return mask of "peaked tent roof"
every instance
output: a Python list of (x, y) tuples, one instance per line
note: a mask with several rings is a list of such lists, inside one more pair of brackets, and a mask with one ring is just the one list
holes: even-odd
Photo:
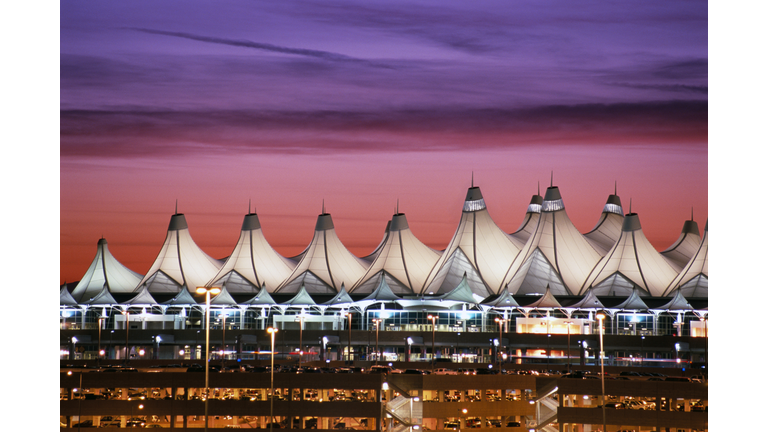
[(154, 298), (149, 292), (146, 285), (142, 285), (140, 289), (136, 295), (132, 298), (127, 301), (123, 302), (123, 304), (134, 305), (154, 305), (158, 304)]
[(649, 309), (645, 302), (641, 299), (640, 295), (640, 291), (637, 287), (633, 287), (627, 299), (623, 302), (611, 308), (612, 309), (627, 309), (644, 310)]
[(322, 305), (328, 306), (350, 304), (355, 303), (346, 291), (344, 284), (342, 284), (341, 290), (330, 300), (326, 302), (322, 303)]
[(284, 303), (279, 304), (282, 306), (299, 305), (316, 305), (315, 301), (311, 297), (307, 291), (304, 285), (301, 285), (299, 290), (294, 297)]
[(509, 235), (517, 242), (519, 248), (522, 249), (536, 228), (539, 219), (541, 215), (541, 210), (543, 201), (543, 197), (538, 194), (532, 196), (531, 200), (529, 204), (523, 221), (518, 229)]
[(102, 291), (103, 286), (106, 284), (111, 292), (120, 294), (133, 292), (142, 278), (141, 275), (129, 269), (115, 259), (113, 255), (109, 251), (106, 239), (102, 238), (97, 241), (97, 253), (88, 269), (75, 288), (72, 293), (72, 297), (82, 302), (95, 296)]
[(439, 258), (440, 253), (430, 248), (417, 239), (410, 229), (405, 214), (395, 213), (388, 225), (390, 229), (385, 237), (384, 243), (379, 246), (377, 255), (364, 274), (349, 292), (364, 294), (372, 293), (380, 284), (379, 279), (387, 277), (387, 284), (396, 292), (401, 295), (418, 293), (426, 280), (429, 273)]
[(185, 216), (177, 213), (171, 216), (166, 238), (162, 247), (156, 259), (150, 269), (138, 285), (147, 284), (150, 293), (178, 293), (182, 286), (193, 287), (205, 286), (221, 267), (222, 263), (204, 253), (194, 242), (189, 232)]
[(467, 281), (467, 277), (466, 273), (465, 273), (460, 283), (451, 291), (439, 297), (439, 299), (446, 300), (458, 301), (458, 302), (475, 304), (479, 303), (481, 299), (477, 299), (471, 289)]
[(589, 289), (581, 300), (573, 304), (568, 306), (568, 308), (579, 309), (604, 309), (605, 307), (595, 294), (593, 290)]
[(656, 310), (666, 310), (670, 311), (693, 310), (693, 307), (689, 303), (680, 290), (677, 290), (672, 300), (660, 307), (654, 308)]
[(582, 287), (582, 293), (588, 288), (592, 287), (597, 295), (616, 295), (629, 294), (632, 287), (638, 287), (647, 295), (660, 297), (678, 273), (655, 249), (646, 238), (642, 230), (638, 215), (634, 213), (630, 213), (625, 216), (621, 236), (614, 246), (600, 261), (594, 268)]
[(624, 216), (620, 199), (618, 195), (612, 194), (608, 198), (601, 214), (600, 218), (594, 228), (584, 235), (588, 242), (603, 256), (610, 250), (619, 238), (621, 234)]
[(164, 305), (197, 305), (198, 303), (193, 297), (187, 288), (183, 287), (186, 289), (181, 289), (176, 296), (169, 300), (161, 303)]
[(536, 301), (531, 304), (521, 307), (525, 309), (546, 308), (562, 308), (562, 305), (556, 300), (548, 286), (545, 293)]
[(514, 308), (519, 307), (519, 304), (509, 292), (509, 291), (505, 289), (497, 296), (497, 298), (491, 301), (482, 303), (483, 305), (498, 308)]
[(479, 187), (472, 186), (468, 190), (464, 204), (461, 219), (454, 235), (447, 247), (431, 271), (419, 294), (433, 293), (440, 294), (450, 292), (457, 286), (464, 272), (468, 273), (468, 282), (472, 292), (484, 298), (497, 293), (504, 287), (504, 278), (510, 264), (521, 250), (510, 237), (496, 225), (490, 216)]
[(569, 295), (576, 294), (591, 270), (600, 258), (599, 254), (575, 227), (567, 215), (558, 187), (550, 186), (547, 190), (542, 205), (542, 214), (533, 233), (511, 266), (506, 278), (510, 292), (514, 294), (523, 294), (544, 293), (548, 286), (557, 295)]
[(228, 286), (222, 286), (220, 293), (216, 295), (213, 299), (210, 300), (210, 304), (219, 306), (226, 305), (237, 305), (237, 303), (228, 291)]
[(390, 301), (401, 300), (391, 289), (383, 277), (375, 291), (360, 301), (361, 302), (371, 301), (374, 302)]
[(80, 304), (95, 305), (114, 305), (118, 304), (114, 298), (109, 291), (107, 284), (105, 283), (103, 286), (101, 291), (95, 296), (86, 301), (81, 301)]
[(72, 296), (69, 292), (65, 283), (61, 286), (60, 293), (60, 305), (67, 306), (73, 306), (77, 305), (77, 302)]
[(278, 254), (270, 245), (263, 234), (257, 213), (248, 213), (244, 218), (239, 239), (233, 251), (217, 274), (213, 277), (207, 286), (218, 286), (226, 284), (230, 292), (234, 294), (253, 294), (265, 283), (268, 290), (273, 291), (287, 278), (296, 266), (295, 262)]
[(240, 304), (244, 305), (276, 305), (276, 303), (264, 286), (262, 286), (261, 290), (252, 298)]
[(685, 221), (680, 235), (676, 241), (668, 248), (661, 253), (679, 273), (697, 252), (701, 243), (701, 239), (697, 223), (693, 219)]
[(708, 297), (708, 221), (705, 225), (704, 234), (698, 247), (693, 256), (682, 270), (670, 284), (664, 294), (667, 295), (672, 291), (679, 288), (685, 296), (693, 298), (698, 297)]
[(274, 291), (280, 293), (297, 293), (302, 286), (309, 292), (319, 294), (337, 293), (343, 283), (347, 285), (352, 285), (363, 275), (369, 264), (368, 262), (355, 256), (346, 249), (339, 239), (335, 231), (331, 215), (327, 213), (323, 213), (318, 216), (313, 239), (290, 276)]

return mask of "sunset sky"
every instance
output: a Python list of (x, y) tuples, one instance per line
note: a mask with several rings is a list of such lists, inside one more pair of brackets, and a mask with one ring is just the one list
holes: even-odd
[(398, 203), (414, 234), (431, 248), (444, 249), (457, 227), (466, 190), (472, 183), (481, 188), (493, 220), (507, 233), (517, 229), (539, 184), (543, 195), (552, 178), (561, 191), (568, 215), (582, 233), (591, 230), (615, 184), (625, 209), (638, 213), (646, 236), (661, 251), (672, 244), (692, 212), (702, 231), (708, 217), (708, 7), (707, 1), (582, 2), (564, 1), (329, 1), (320, 2), (70, 1), (60, 3), (60, 282), (80, 280), (94, 257), (98, 238), (105, 237), (115, 258), (143, 275), (158, 254), (177, 201), (196, 243), (211, 256), (222, 259), (231, 253), (249, 206), (258, 213), (267, 240), (284, 256), (297, 255), (309, 242), (324, 201), (343, 243), (357, 256), (369, 254), (382, 238), (384, 227)]

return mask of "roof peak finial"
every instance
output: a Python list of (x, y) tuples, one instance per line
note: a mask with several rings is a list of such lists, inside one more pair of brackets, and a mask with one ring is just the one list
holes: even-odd
[(396, 214), (399, 214), (399, 197), (397, 200)]
[(691, 208), (691, 221), (695, 220), (694, 219), (693, 212), (693, 205)]
[(614, 194), (615, 195), (617, 195), (617, 182), (615, 179)]
[(631, 215), (632, 211), (632, 198), (630, 198), (630, 203), (629, 212)]
[(471, 183), (471, 187), (474, 187), (474, 173), (472, 170)]
[(324, 214), (327, 212), (325, 211), (324, 198), (322, 201), (322, 214)]
[(540, 195), (540, 181), (537, 181), (537, 195)]
[(551, 182), (550, 187), (553, 187), (553, 169), (551, 172)]
[(178, 199), (176, 199), (175, 208), (175, 214), (178, 214)]

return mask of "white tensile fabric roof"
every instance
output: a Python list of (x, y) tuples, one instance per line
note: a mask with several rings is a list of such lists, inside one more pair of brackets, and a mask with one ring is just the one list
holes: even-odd
[(108, 249), (107, 241), (103, 238), (97, 242), (97, 252), (90, 266), (73, 291), (72, 296), (76, 301), (85, 302), (99, 294), (106, 283), (111, 293), (130, 293), (134, 291), (143, 276), (129, 269), (115, 259)]
[(682, 270), (670, 284), (664, 295), (668, 295), (672, 291), (679, 288), (686, 297), (708, 297), (708, 221), (705, 225), (704, 234), (698, 247), (693, 256)]
[(77, 305), (77, 302), (68, 291), (66, 283), (61, 286), (60, 293), (60, 306), (73, 306)]
[(594, 228), (584, 235), (588, 242), (603, 256), (609, 251), (620, 237), (624, 218), (620, 198), (614, 194), (609, 196), (601, 214), (600, 218)]
[(355, 256), (346, 249), (336, 234), (331, 216), (327, 213), (323, 213), (318, 216), (313, 239), (290, 276), (274, 291), (280, 293), (296, 293), (304, 285), (308, 293), (337, 293), (343, 283), (351, 286), (363, 275), (369, 264), (368, 262)]
[(108, 288), (105, 283), (101, 291), (95, 296), (87, 300), (83, 299), (82, 304), (93, 305), (115, 305), (118, 303), (110, 293)]
[(150, 293), (167, 293), (174, 294), (179, 292), (182, 286), (186, 285), (190, 289), (206, 285), (222, 266), (221, 262), (205, 254), (194, 242), (189, 232), (187, 223), (184, 214), (177, 214), (172, 215), (165, 241), (156, 259), (150, 269), (138, 285), (146, 283)]
[(139, 291), (134, 297), (127, 301), (122, 303), (129, 305), (156, 305), (157, 303), (153, 296), (150, 294), (146, 285), (142, 285)]
[(585, 292), (590, 287), (594, 290), (596, 295), (610, 295), (617, 296), (630, 294), (633, 287), (639, 287), (646, 296), (661, 296), (667, 287), (677, 274), (674, 269), (653, 247), (643, 233), (638, 216), (634, 213), (629, 213), (625, 217), (620, 238), (614, 246), (600, 261), (595, 267), (583, 286), (581, 292)]
[(536, 301), (529, 305), (523, 306), (520, 308), (525, 310), (538, 309), (546, 309), (563, 308), (560, 304), (556, 299), (549, 288), (547, 286), (545, 293)]
[(469, 188), (464, 205), (460, 223), (451, 241), (431, 271), (420, 294), (441, 294), (449, 292), (456, 287), (466, 272), (470, 288), (474, 293), (484, 298), (497, 293), (502, 289), (505, 276), (510, 264), (521, 250), (507, 234), (498, 227), (491, 218), (479, 188), (474, 186)]
[(568, 306), (567, 309), (604, 309), (605, 307), (595, 294), (593, 290), (589, 289), (581, 300), (573, 304)]
[(366, 256), (361, 258), (369, 263), (374, 261), (380, 252), (382, 248), (386, 243), (388, 238), (391, 224), (391, 220), (387, 222), (384, 232), (384, 235), (381, 241), (377, 246), (372, 253)]
[(623, 302), (610, 309), (622, 309), (643, 310), (647, 310), (648, 308), (647, 304), (643, 301), (639, 294), (639, 290), (637, 287), (633, 287), (627, 299)]
[(269, 244), (263, 234), (257, 214), (251, 213), (244, 216), (239, 240), (233, 251), (217, 274), (210, 281), (208, 286), (220, 286), (226, 283), (229, 293), (234, 294), (255, 294), (261, 285), (266, 284), (267, 291), (274, 291), (291, 273), (296, 266), (295, 262), (278, 254)]
[(679, 238), (668, 248), (660, 253), (665, 257), (679, 273), (697, 252), (701, 243), (701, 239), (697, 223), (693, 220), (684, 221), (683, 227)]
[(514, 232), (509, 234), (518, 245), (521, 250), (535, 230), (541, 215), (541, 210), (543, 199), (538, 193), (537, 195), (533, 195), (526, 212), (525, 217), (519, 228)]
[(262, 286), (259, 292), (252, 298), (240, 304), (244, 305), (275, 305), (276, 303), (275, 301), (267, 291), (265, 286)]
[(570, 295), (577, 294), (589, 272), (600, 259), (600, 255), (589, 243), (571, 222), (565, 210), (559, 190), (555, 185), (547, 188), (542, 207), (542, 213), (535, 231), (513, 263), (507, 276), (508, 290), (513, 294), (544, 294), (549, 286), (554, 295)]
[(440, 257), (440, 253), (425, 245), (415, 237), (409, 228), (405, 214), (399, 213), (393, 216), (389, 224), (389, 231), (383, 244), (378, 247), (378, 251), (375, 258), (365, 273), (349, 292), (359, 294), (370, 294), (378, 287), (380, 278), (386, 278), (388, 284), (396, 294), (404, 295), (417, 293), (425, 282), (430, 271)]

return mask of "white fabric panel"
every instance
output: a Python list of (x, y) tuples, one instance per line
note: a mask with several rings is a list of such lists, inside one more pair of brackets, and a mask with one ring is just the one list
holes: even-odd
[[(387, 237), (385, 244), (381, 246), (377, 256), (366, 272), (356, 284), (351, 291), (355, 293), (371, 293), (378, 285), (378, 281), (382, 272), (386, 273), (388, 278), (387, 282), (397, 294), (412, 294), (417, 293), (424, 283), (430, 271), (439, 258), (439, 253), (426, 246), (413, 235), (409, 228), (391, 231)], [(376, 282), (371, 281), (376, 278)]]
[(613, 274), (598, 284), (591, 288), (595, 295), (608, 296), (616, 296), (618, 297), (631, 295), (635, 286), (633, 282), (629, 280), (619, 273), (613, 273)]
[(142, 285), (137, 295), (132, 298), (123, 304), (138, 305), (154, 305), (158, 303), (156, 301), (149, 292), (146, 285)]
[(509, 292), (517, 295), (538, 294), (545, 294), (548, 286), (553, 294), (558, 295), (570, 295), (560, 280), (557, 272), (538, 248), (537, 248), (513, 279), (508, 285)]
[[(146, 286), (150, 293), (168, 293), (172, 294), (180, 292), (182, 285), (166, 275), (163, 271), (157, 271), (148, 278), (144, 284)], [(137, 290), (137, 291), (141, 289), (141, 285)]]
[[(699, 279), (699, 275), (703, 275), (706, 280), (708, 286), (708, 228), (704, 230), (704, 235), (696, 251), (693, 256), (681, 271), (670, 284), (664, 294), (667, 295), (675, 289), (680, 287), (689, 285), (693, 279)], [(702, 290), (695, 290), (694, 292), (700, 295), (693, 295), (683, 291), (684, 295), (691, 297), (701, 297), (704, 293), (703, 297), (707, 297), (707, 289)], [(699, 284), (703, 283), (701, 280), (693, 284)]]
[[(526, 278), (525, 272), (542, 268), (534, 266), (524, 266), (538, 249), (558, 274), (559, 278), (567, 292), (573, 294), (578, 294), (582, 285), (594, 266), (600, 259), (600, 255), (588, 242), (575, 227), (568, 217), (565, 209), (552, 212), (543, 212), (540, 217), (536, 229), (529, 238), (526, 244), (512, 264), (506, 277), (505, 283), (509, 283), (511, 292), (515, 293)], [(515, 279), (514, 285), (510, 282)], [(552, 285), (553, 290), (557, 289)]]
[(68, 291), (66, 285), (67, 284), (63, 285), (62, 286), (60, 292), (60, 305), (66, 305), (73, 306), (77, 304), (77, 302), (71, 295)]
[(698, 275), (691, 279), (680, 287), (680, 290), (686, 298), (708, 298), (708, 277), (702, 274), (698, 274)]
[(94, 298), (86, 300), (81, 302), (81, 304), (96, 305), (116, 305), (117, 303), (113, 296), (110, 293), (106, 284), (105, 284), (102, 289)]
[(297, 294), (303, 285), (308, 292), (314, 294), (335, 294), (336, 292), (332, 287), (316, 275), (309, 271), (305, 271), (279, 288), (278, 294)]
[(694, 233), (687, 233), (683, 232), (673, 245), (661, 252), (661, 255), (667, 259), (668, 261), (679, 273), (697, 252), (701, 243), (701, 237)]
[[(239, 240), (233, 251), (219, 272), (213, 277), (211, 286), (220, 285), (220, 281), (230, 272), (236, 272), (250, 282), (251, 287), (255, 288), (265, 284), (269, 292), (274, 291), (291, 273), (296, 266), (295, 262), (278, 254), (267, 241), (261, 228), (241, 231)], [(237, 294), (243, 292), (251, 293), (255, 291), (249, 287), (245, 292), (240, 290), (245, 288), (239, 283), (240, 287), (232, 286), (231, 293)]]
[(97, 249), (97, 253), (88, 269), (72, 292), (72, 297), (78, 301), (85, 301), (96, 296), (101, 290), (105, 283), (108, 285), (110, 291), (117, 294), (133, 292), (142, 278), (141, 275), (129, 269), (119, 262), (110, 252), (107, 245), (106, 240), (102, 239), (98, 242)]
[[(595, 267), (582, 288), (582, 293), (591, 286), (596, 287), (603, 286), (602, 282), (617, 273), (621, 273), (627, 280), (653, 296), (661, 296), (666, 288), (675, 277), (677, 273), (658, 252), (654, 249), (641, 230), (623, 231), (621, 237), (617, 243)], [(597, 295), (604, 295), (604, 287), (597, 290)]]
[(612, 248), (621, 235), (623, 220), (623, 215), (607, 212), (603, 212), (596, 226), (589, 232), (583, 235), (588, 241), (603, 257)]
[(541, 214), (539, 213), (527, 212), (524, 220), (520, 227), (516, 231), (510, 235), (514, 240), (517, 246), (522, 250), (525, 244), (536, 229)]
[(259, 290), (258, 286), (254, 285), (251, 281), (244, 277), (235, 270), (232, 270), (225, 273), (223, 277), (214, 280), (209, 286), (216, 286), (221, 287), (226, 285), (227, 291), (234, 294), (257, 294)]
[[(214, 277), (221, 267), (222, 263), (206, 254), (195, 244), (187, 228), (176, 230), (169, 230), (160, 252), (147, 274), (138, 285), (144, 284), (157, 273), (161, 271), (167, 276), (172, 279), (180, 286), (185, 284), (192, 289), (200, 286), (204, 286)], [(149, 287), (150, 293), (165, 292), (169, 291), (158, 291), (153, 282)]]
[(237, 304), (229, 292), (229, 286), (225, 286), (221, 289), (220, 293), (210, 300), (210, 305), (229, 305), (233, 306)]
[(438, 295), (448, 293), (458, 286), (466, 273), (467, 282), (473, 293), (477, 294), (484, 298), (490, 295), (490, 292), (478, 273), (464, 253), (462, 249), (455, 249), (453, 253), (442, 267), (430, 285), (425, 288), (425, 294), (433, 293)]
[[(431, 271), (426, 281), (421, 293), (435, 292), (440, 293), (448, 292), (456, 286), (463, 275), (463, 270), (467, 271), (470, 286), (476, 294), (486, 297), (492, 293), (498, 293), (503, 287), (504, 278), (510, 265), (518, 254), (520, 250), (513, 240), (493, 222), (486, 208), (472, 212), (464, 211), (458, 227), (451, 241)], [(460, 249), (470, 268), (461, 269), (461, 273), (457, 273), (462, 266), (460, 261), (453, 260), (455, 269), (444, 272), (444, 268), (454, 256), (454, 252)], [(483, 280), (478, 284), (473, 281), (475, 271), (480, 273)], [(438, 277), (443, 280), (437, 281)]]

